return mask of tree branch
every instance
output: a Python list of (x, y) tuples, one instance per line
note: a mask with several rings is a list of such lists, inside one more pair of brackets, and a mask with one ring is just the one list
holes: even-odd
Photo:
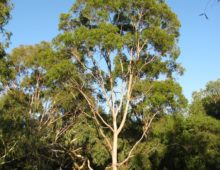
[(132, 154), (134, 150), (143, 139), (150, 127), (152, 122), (155, 117), (159, 112), (156, 112), (156, 114), (155, 112), (151, 118), (148, 123), (147, 122), (144, 128), (144, 130), (140, 138), (139, 139), (133, 146), (129, 152), (127, 157), (120, 163), (118, 163), (118, 166), (120, 166), (126, 163), (130, 158), (134, 156), (133, 154), (132, 156)]

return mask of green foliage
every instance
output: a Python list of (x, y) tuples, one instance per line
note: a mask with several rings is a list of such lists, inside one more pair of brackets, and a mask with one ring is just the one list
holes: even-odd
[[(179, 50), (176, 44), (179, 34), (179, 30), (180, 24), (176, 16), (166, 4), (164, 1), (153, 0), (147, 1), (135, 0), (137, 1), (125, 1), (117, 0), (113, 1), (91, 0), (86, 1), (82, 0), (77, 0), (67, 14), (62, 14), (60, 18), (60, 28), (63, 32), (54, 39), (54, 43), (57, 50), (65, 52), (71, 57), (75, 67), (71, 69), (84, 72), (80, 78), (73, 76), (74, 81), (70, 81), (66, 84), (74, 91), (78, 88), (79, 93), (86, 92), (83, 96), (88, 100), (87, 94), (92, 97), (93, 103), (89, 102), (91, 113), (95, 107), (102, 109), (102, 115), (106, 121), (111, 124), (111, 112), (106, 95), (109, 95), (110, 101), (116, 107), (120, 104), (121, 91), (115, 94), (116, 101), (112, 100), (110, 93), (118, 91), (124, 82), (127, 90), (131, 74), (135, 78), (132, 80), (131, 101), (129, 104), (129, 114), (125, 127), (120, 135), (118, 145), (118, 151), (119, 161), (125, 159), (129, 151), (142, 134), (144, 122), (149, 117), (158, 112), (158, 119), (165, 115), (183, 111), (186, 106), (187, 102), (185, 98), (182, 94), (182, 88), (174, 81), (174, 73), (183, 73), (183, 68), (176, 62), (179, 55)], [(100, 146), (107, 144), (102, 142), (104, 140), (99, 131), (95, 132), (102, 137), (96, 138), (90, 130), (90, 137), (87, 137), (89, 125), (85, 132), (79, 135), (78, 141), (82, 141), (80, 147), (90, 146), (94, 140), (102, 145), (98, 146), (102, 151), (89, 155), (83, 153), (97, 169), (99, 165), (109, 165), (109, 155), (105, 157), (107, 151)], [(64, 71), (71, 66), (66, 65), (59, 70), (55, 67), (50, 71), (65, 78), (68, 73)], [(105, 129), (105, 125), (101, 123), (95, 126), (98, 129), (102, 129), (109, 139), (112, 139), (112, 133)], [(116, 122), (119, 126), (123, 116), (126, 100), (122, 100), (123, 104)], [(48, 72), (48, 80), (54, 75)], [(102, 156), (97, 159), (98, 154)], [(87, 152), (91, 152), (89, 147)], [(127, 91), (124, 93), (131, 93)], [(84, 126), (80, 124), (79, 127)]]
[(5, 59), (5, 55), (6, 55), (5, 51), (5, 47), (8, 47), (8, 45), (10, 37), (11, 34), (5, 30), (5, 27), (8, 22), (10, 18), (10, 13), (12, 6), (10, 0), (1, 0), (0, 3), (0, 92), (5, 89), (4, 88), (5, 84), (12, 78), (13, 78), (13, 74), (10, 69), (10, 62)]
[(8, 47), (9, 40), (11, 35), (11, 33), (6, 31), (4, 27), (5, 27), (5, 26), (8, 22), (10, 18), (11, 17), (10, 12), (12, 8), (12, 4), (11, 4), (10, 0), (1, 0), (0, 3), (0, 38), (6, 38), (2, 41), (4, 42), (0, 41), (0, 60), (3, 56), (4, 50), (5, 47)]
[[(209, 169), (219, 169), (219, 159), (220, 161), (219, 149), (220, 145), (219, 140), (219, 133), (220, 135), (219, 126), (220, 124), (218, 118), (218, 102), (219, 80), (216, 81), (208, 83), (205, 90), (202, 90), (193, 94), (193, 101), (190, 106), (189, 115), (188, 117), (177, 117), (170, 122), (171, 128), (165, 131), (165, 141), (164, 138), (164, 132), (159, 129), (155, 127), (153, 131), (155, 135), (155, 129), (159, 138), (164, 140), (160, 141), (165, 144), (166, 148), (162, 156), (160, 156), (153, 154), (150, 159), (156, 159), (160, 161), (154, 165), (156, 169)], [(159, 127), (164, 125), (160, 123)]]
[[(126, 123), (118, 139), (118, 162), (122, 161), (127, 157), (130, 150), (141, 137), (146, 126), (152, 116), (156, 114), (151, 126), (132, 154), (131, 159), (118, 169), (220, 169), (219, 108), (219, 81), (209, 83), (205, 90), (194, 94), (194, 100), (189, 109), (189, 115), (182, 117), (188, 102), (182, 94), (182, 89), (175, 79), (176, 73), (181, 74), (185, 71), (177, 61), (180, 53), (177, 44), (180, 24), (176, 16), (163, 0), (115, 0), (111, 1), (95, 0), (77, 0), (68, 13), (61, 15), (59, 27), (63, 32), (54, 39), (52, 43), (44, 42), (31, 46), (21, 46), (15, 49), (7, 56), (4, 51), (5, 44), (1, 42), (0, 59), (0, 121), (0, 169), (40, 169), (44, 170), (61, 169), (76, 169), (82, 166), (86, 170), (89, 161), (92, 168), (99, 170), (105, 169), (111, 165), (111, 150), (102, 134), (104, 133), (108, 139), (112, 139), (113, 135), (97, 115), (97, 111), (107, 123), (112, 124), (111, 109), (105, 96), (114, 93), (116, 101), (109, 102), (118, 108), (122, 94), (119, 90), (124, 83), (127, 91), (130, 77), (133, 77), (131, 84), (131, 92)], [(0, 4), (0, 33), (5, 36), (10, 35), (3, 29), (10, 16), (11, 5), (9, 1), (2, 0)], [(121, 108), (118, 113), (116, 125), (120, 125), (126, 105), (125, 97), (123, 97)], [(104, 82), (100, 87), (100, 81)]]
[(206, 116), (200, 116), (196, 115), (188, 118), (183, 122), (178, 122), (178, 124), (174, 126), (175, 130), (171, 133), (169, 144), (167, 151), (165, 155), (165, 159), (162, 161), (164, 165), (160, 165), (168, 168), (169, 169), (219, 169), (219, 160), (220, 156), (218, 151), (220, 146), (219, 139), (219, 123), (218, 121)]
[[(66, 58), (63, 58), (61, 54), (52, 49), (51, 44), (44, 42), (35, 46), (22, 46), (13, 50), (12, 54), (7, 56), (7, 61), (10, 61), (10, 66), (11, 70), (14, 74), (14, 77), (9, 79), (10, 81), (6, 82), (8, 89), (0, 100), (1, 101), (0, 116), (2, 123), (0, 127), (1, 137), (1, 167), (8, 169), (55, 169), (61, 167), (72, 168), (74, 160), (71, 153), (68, 149), (70, 146), (65, 144), (63, 133), (68, 131), (70, 127), (72, 128), (73, 124), (76, 120), (76, 118), (86, 106), (86, 105), (82, 98), (76, 93), (66, 88), (65, 83), (67, 81), (72, 77), (79, 77), (79, 73), (74, 70), (74, 64)], [(76, 102), (79, 99), (81, 103)], [(75, 145), (70, 147), (73, 149)]]
[(184, 117), (180, 115), (176, 115), (174, 116), (167, 116), (155, 122), (152, 127), (152, 131), (149, 137), (147, 142), (143, 142), (139, 149), (141, 150), (137, 150), (137, 154), (131, 161), (130, 168), (149, 169), (215, 169), (219, 169), (219, 162), (220, 158), (219, 151), (220, 144), (219, 139), (219, 121), (211, 117), (204, 115), (193, 115), (188, 117)]
[[(146, 81), (141, 81), (136, 84), (134, 91), (134, 97), (138, 95), (140, 95), (147, 99), (145, 99), (136, 103), (134, 103), (136, 109), (134, 110), (138, 113), (144, 113), (146, 114), (153, 111), (153, 110), (157, 109), (161, 110), (161, 114), (166, 113), (164, 114), (170, 113), (181, 112), (183, 108), (185, 108), (187, 104), (187, 100), (185, 98), (182, 94), (182, 90), (180, 86), (178, 84), (171, 80), (164, 80), (166, 81), (162, 81), (152, 82), (150, 83)], [(145, 106), (150, 106), (148, 107)]]
[(200, 91), (201, 92), (194, 92), (193, 97), (193, 102), (191, 106), (191, 113), (194, 114), (207, 114), (218, 119), (220, 119), (220, 80), (216, 80), (218, 81), (212, 81), (207, 84), (205, 89)]

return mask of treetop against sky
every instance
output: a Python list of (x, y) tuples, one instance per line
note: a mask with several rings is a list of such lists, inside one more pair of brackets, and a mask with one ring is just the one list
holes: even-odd
[[(179, 43), (181, 54), (178, 60), (181, 62), (186, 71), (184, 75), (185, 76), (177, 77), (177, 79), (183, 87), (183, 91), (187, 98), (191, 99), (192, 92), (205, 86), (206, 82), (210, 80), (216, 80), (219, 76), (220, 69), (219, 65), (220, 61), (219, 55), (220, 33), (219, 29), (220, 27), (220, 23), (219, 19), (220, 15), (219, 11), (220, 7), (216, 1), (208, 1), (194, 0), (195, 1), (187, 0), (181, 0), (177, 1), (173, 0), (167, 0), (172, 9), (179, 17), (181, 24)], [(58, 34), (58, 29), (59, 17), (62, 12), (67, 12), (74, 1), (65, 0), (59, 1), (46, 1), (40, 0), (31, 2), (28, 0), (17, 1), (19, 0), (11, 0), (14, 4), (14, 8), (12, 12), (12, 18), (7, 27), (13, 34), (9, 50), (22, 44), (35, 44), (43, 40), (49, 41)], [(205, 11), (209, 17), (209, 21), (198, 15)]]

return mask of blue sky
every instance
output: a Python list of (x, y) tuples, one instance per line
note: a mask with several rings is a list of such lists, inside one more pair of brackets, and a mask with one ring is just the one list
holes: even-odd
[[(168, 0), (168, 2), (171, 7), (178, 16), (181, 22), (182, 26), (180, 31), (181, 33), (180, 37), (179, 44), (181, 51), (181, 55), (179, 60), (185, 68), (186, 70), (185, 74), (178, 79), (182, 86), (185, 95), (189, 100), (193, 91), (198, 90), (205, 87), (205, 85), (208, 81), (215, 80), (220, 78), (220, 19), (220, 3), (215, 2), (218, 0)], [(207, 6), (206, 12), (210, 20), (207, 20), (203, 17), (199, 17), (199, 14), (203, 12), (203, 9)]]
[[(167, 0), (168, 3), (176, 14), (177, 14), (182, 24), (179, 45), (181, 50), (181, 54), (179, 60), (185, 68), (186, 70), (185, 74), (177, 79), (183, 87), (183, 92), (190, 101), (192, 92), (203, 88), (208, 81), (220, 78), (220, 5), (214, 0)], [(49, 41), (58, 34), (58, 26), (60, 13), (68, 11), (74, 1), (72, 0), (11, 0), (14, 4), (14, 8), (12, 12), (12, 19), (6, 28), (13, 33), (11, 41), (11, 45), (8, 51), (22, 44), (27, 45), (39, 43), (41, 40)], [(206, 10), (209, 20), (207, 20), (203, 17), (199, 17), (199, 15), (207, 5), (207, 10)]]

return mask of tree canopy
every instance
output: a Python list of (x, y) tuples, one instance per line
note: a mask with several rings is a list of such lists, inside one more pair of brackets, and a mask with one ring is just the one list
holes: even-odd
[[(132, 156), (134, 151), (138, 145), (145, 137), (155, 117), (160, 116), (165, 113), (173, 113), (181, 110), (184, 106), (186, 102), (181, 93), (181, 89), (178, 84), (174, 82), (173, 76), (173, 72), (182, 73), (182, 68), (176, 61), (180, 52), (176, 44), (179, 34), (178, 32), (180, 24), (176, 16), (164, 2), (155, 0), (147, 1), (114, 1), (110, 2), (100, 1), (88, 1), (78, 0), (73, 6), (69, 13), (61, 15), (60, 29), (63, 30), (63, 34), (59, 35), (55, 40), (59, 48), (63, 49), (68, 52), (78, 65), (86, 74), (93, 81), (91, 85), (93, 88), (89, 94), (85, 92), (84, 87), (88, 88), (85, 82), (80, 83), (74, 80), (70, 81), (69, 86), (79, 91), (85, 98), (93, 114), (94, 119), (102, 137), (106, 142), (107, 148), (112, 158), (112, 168), (115, 169), (125, 164)], [(129, 133), (130, 130), (127, 124), (134, 124), (139, 132), (129, 143), (122, 133)], [(125, 150), (129, 150), (120, 156), (119, 142), (123, 146), (127, 143), (132, 144)], [(101, 113), (97, 108), (103, 109)]]
[(182, 75), (184, 71), (183, 67), (177, 61), (180, 53), (178, 43), (180, 23), (176, 15), (163, 0), (115, 0), (111, 1), (95, 0), (77, 0), (70, 9), (68, 13), (61, 14), (59, 27), (61, 32), (50, 42), (43, 41), (35, 45), (22, 45), (12, 50), (8, 55), (5, 51), (11, 34), (4, 29), (10, 18), (11, 2), (4, 0), (0, 1), (0, 32), (1, 36), (0, 73), (0, 169), (34, 169), (45, 170), (64, 169), (90, 170), (117, 169), (123, 170), (132, 169), (138, 170), (159, 169), (220, 169), (220, 144), (219, 117), (220, 85), (219, 80), (208, 83), (205, 89), (194, 93), (192, 102), (189, 106), (186, 99), (182, 93), (182, 87), (176, 82), (176, 77)]

